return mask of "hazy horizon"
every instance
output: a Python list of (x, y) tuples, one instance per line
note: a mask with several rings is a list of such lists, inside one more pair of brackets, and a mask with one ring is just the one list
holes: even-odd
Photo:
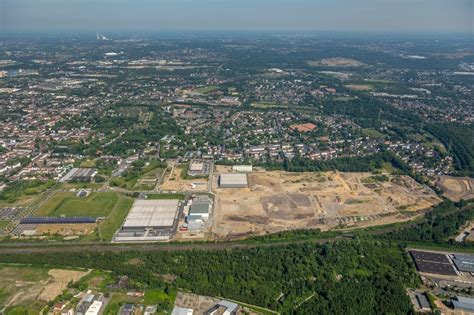
[(364, 32), (417, 33), (473, 33), (473, 1), (467, 0), (332, 0), (157, 0), (139, 0), (135, 1), (115, 0), (71, 0), (67, 1), (55, 0), (0, 0), (0, 31), (6, 32), (59, 31), (109, 31), (114, 30), (129, 31), (262, 31)]

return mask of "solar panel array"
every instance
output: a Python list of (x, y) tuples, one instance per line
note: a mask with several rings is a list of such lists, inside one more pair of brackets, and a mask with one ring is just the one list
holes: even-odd
[(453, 265), (448, 258), (447, 255), (438, 253), (418, 251), (410, 251), (411, 256), (414, 260), (417, 270), (422, 272), (445, 275), (457, 275)]
[(92, 217), (71, 217), (67, 218), (55, 217), (28, 217), (21, 220), (19, 224), (85, 224), (96, 223), (97, 219)]

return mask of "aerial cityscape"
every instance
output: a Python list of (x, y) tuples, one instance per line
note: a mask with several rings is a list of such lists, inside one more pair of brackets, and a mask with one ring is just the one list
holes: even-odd
[[(474, 32), (463, 24), (469, 1), (455, 1), (459, 11), (445, 9), (442, 23), (431, 8), (423, 25), (406, 16), (406, 26), (381, 23), (380, 32), (364, 33), (375, 21), (349, 20), (355, 33), (335, 24), (321, 30), (318, 20), (307, 31), (306, 16), (287, 27), (278, 28), (275, 19), (259, 12), (246, 26), (231, 16), (221, 29), (213, 25), (221, 20), (195, 8), (198, 18), (209, 18), (209, 29), (197, 27), (191, 17), (179, 32), (174, 20), (166, 20), (170, 30), (154, 31), (147, 22), (156, 5), (142, 0), (141, 19), (128, 11), (131, 5), (125, 0), (109, 11), (130, 23), (122, 29), (118, 18), (100, 19), (106, 1), (93, 0), (88, 4), (60, 4), (47, 0), (42, 8), (28, 0), (20, 0), (17, 5), (32, 6), (20, 14), (15, 4), (5, 3), (0, 36), (0, 314), (84, 315), (223, 314), (474, 314)], [(71, 20), (71, 31), (61, 18), (44, 19), (51, 4)], [(387, 8), (370, 0), (360, 0), (360, 6), (375, 5), (380, 11)], [(400, 14), (401, 4), (382, 14), (388, 17)], [(170, 14), (185, 5), (179, 1), (166, 7)], [(315, 10), (315, 5), (298, 0), (299, 9)], [(281, 5), (292, 15), (297, 11), (284, 0)], [(230, 8), (249, 8), (253, 5), (229, 3)], [(220, 5), (213, 3), (223, 19), (227, 16)], [(438, 9), (446, 8), (442, 1), (435, 0)], [(274, 15), (286, 14), (272, 7)], [(266, 1), (256, 0), (256, 8)], [(82, 19), (90, 24), (76, 25)]]

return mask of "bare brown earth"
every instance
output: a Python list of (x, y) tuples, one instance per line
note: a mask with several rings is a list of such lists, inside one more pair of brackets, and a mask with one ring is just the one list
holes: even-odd
[(444, 192), (444, 196), (454, 201), (458, 201), (462, 199), (466, 199), (465, 200), (474, 198), (474, 178), (462, 177), (440, 176), (437, 180), (436, 185)]
[(87, 272), (81, 271), (69, 270), (55, 269), (51, 269), (48, 273), (51, 277), (38, 295), (38, 299), (41, 300), (48, 301), (52, 300), (62, 293), (63, 290), (66, 289), (69, 282), (76, 282), (85, 275), (87, 274)]
[(364, 84), (352, 84), (348, 85), (345, 85), (345, 87), (355, 91), (368, 91), (373, 90), (373, 86)]
[[(0, 304), (4, 307), (11, 305), (28, 305), (38, 300), (47, 301), (53, 300), (66, 288), (69, 281), (77, 281), (88, 272), (82, 271), (51, 269), (51, 270), (21, 267), (7, 266), (0, 267), (0, 291), (3, 293), (0, 296)], [(0, 306), (0, 312), (2, 311)]]
[(248, 175), (249, 188), (237, 189), (223, 189), (214, 187), (215, 196), (215, 212), (213, 230), (217, 237), (233, 237), (269, 233), (290, 229), (315, 228), (326, 230), (341, 224), (353, 224), (366, 226), (374, 224), (383, 224), (407, 220), (406, 216), (400, 215), (400, 211), (413, 212), (428, 208), (441, 201), (431, 190), (423, 187), (407, 176), (391, 176), (388, 182), (370, 181), (371, 173), (290, 173), (277, 171), (275, 172), (256, 172)]
[(93, 233), (93, 232), (97, 225), (95, 224), (47, 224), (43, 225), (38, 225), (35, 231), (35, 235), (46, 235), (44, 234), (55, 235), (67, 236), (76, 235), (87, 235)]
[[(167, 191), (202, 191), (207, 189), (207, 185), (208, 181), (207, 179), (184, 179), (181, 177), (182, 169), (178, 167), (174, 167), (172, 172), (170, 173), (167, 172), (164, 177), (163, 182), (160, 186), (160, 190)], [(199, 184), (193, 186), (194, 184)]]

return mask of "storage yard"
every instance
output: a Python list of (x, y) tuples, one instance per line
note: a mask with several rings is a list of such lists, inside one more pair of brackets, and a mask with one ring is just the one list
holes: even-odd
[(382, 180), (370, 173), (290, 173), (279, 171), (272, 172), (259, 172), (247, 174), (249, 188), (221, 188), (214, 182), (215, 204), (215, 213), (213, 231), (217, 237), (235, 237), (268, 233), (291, 229), (312, 228), (328, 229), (344, 223), (349, 226), (373, 220), (382, 219), (373, 224), (384, 224), (408, 219), (400, 215), (400, 212), (411, 212), (428, 208), (441, 201), (432, 191), (420, 185), (408, 176), (388, 176)]

